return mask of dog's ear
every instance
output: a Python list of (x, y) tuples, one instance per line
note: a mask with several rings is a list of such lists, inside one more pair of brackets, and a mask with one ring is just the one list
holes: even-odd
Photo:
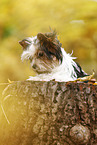
[(60, 44), (57, 38), (55, 33), (48, 33), (42, 34), (44, 33), (39, 33), (38, 32), (37, 37), (40, 42), (40, 46), (43, 51), (45, 51), (46, 54), (49, 59), (53, 58), (52, 57), (52, 55), (56, 57), (58, 60), (62, 61), (62, 57), (61, 46), (61, 42)]
[(29, 44), (30, 46), (31, 42), (26, 39), (21, 40), (23, 41), (19, 41), (19, 44), (23, 47), (21, 48), (26, 49)]

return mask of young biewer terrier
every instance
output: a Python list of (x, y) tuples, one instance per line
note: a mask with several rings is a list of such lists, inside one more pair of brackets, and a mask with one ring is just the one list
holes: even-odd
[(34, 77), (30, 76), (28, 80), (41, 81), (48, 81), (53, 80), (62, 82), (73, 81), (79, 78), (84, 78), (88, 76), (87, 73), (85, 73), (77, 63), (73, 61), (74, 57), (71, 56), (71, 54), (67, 54), (65, 50), (61, 46), (61, 44), (57, 38), (56, 32), (51, 32), (47, 33), (38, 33), (37, 36), (33, 37), (30, 37), (21, 41), (19, 41), (20, 44), (23, 48), (23, 52), (21, 56), (21, 60), (23, 61), (26, 60), (30, 60), (31, 67), (37, 72), (37, 75)]

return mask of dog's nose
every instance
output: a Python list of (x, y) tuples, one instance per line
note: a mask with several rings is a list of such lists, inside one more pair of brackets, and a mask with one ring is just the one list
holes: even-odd
[(36, 69), (37, 65), (36, 67), (36, 63), (35, 65), (34, 63), (32, 67), (35, 69)]

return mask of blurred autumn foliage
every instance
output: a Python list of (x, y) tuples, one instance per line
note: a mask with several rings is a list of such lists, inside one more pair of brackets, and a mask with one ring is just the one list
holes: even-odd
[(97, 76), (97, 0), (72, 0), (74, 1), (68, 0), (21, 0), (23, 1), (18, 0), (14, 1), (15, 0), (0, 0), (0, 82), (7, 82), (7, 79), (14, 80), (23, 80), (27, 79), (29, 75), (34, 75), (34, 73), (30, 68), (29, 70), (30, 67), (28, 63), (22, 63), (21, 60), (20, 56), (22, 52), (21, 45), (20, 47), (18, 41), (24, 39), (25, 37), (34, 36), (39, 32), (43, 32), (44, 33), (50, 31), (49, 27), (56, 30), (60, 41), (67, 52), (71, 53), (73, 49), (73, 56), (77, 56), (77, 62), (79, 62), (84, 70), (88, 73), (92, 74), (92, 70), (94, 69)]

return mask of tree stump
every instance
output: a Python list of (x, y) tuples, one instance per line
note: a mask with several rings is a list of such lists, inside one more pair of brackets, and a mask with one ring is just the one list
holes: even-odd
[(81, 83), (67, 82), (69, 83), (51, 81), (47, 82), (37, 81), (19, 81), (8, 85), (2, 92), (0, 112), (0, 144), (5, 145), (97, 145), (97, 85), (94, 85), (86, 83)]

